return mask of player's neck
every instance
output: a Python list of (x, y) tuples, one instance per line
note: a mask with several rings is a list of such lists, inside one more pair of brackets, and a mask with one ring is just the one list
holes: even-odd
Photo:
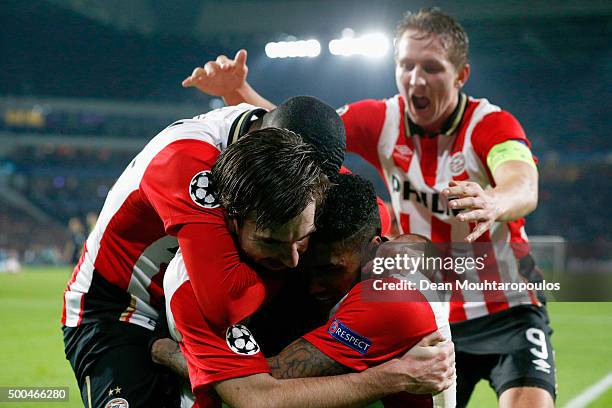
[(252, 122), (251, 123), (248, 129), (248, 132), (250, 132), (261, 129), (261, 127), (263, 122), (263, 118), (259, 118)]

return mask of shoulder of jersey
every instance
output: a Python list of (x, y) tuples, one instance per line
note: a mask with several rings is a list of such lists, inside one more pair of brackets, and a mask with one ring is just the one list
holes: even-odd
[(226, 145), (230, 129), (234, 120), (243, 112), (247, 110), (256, 109), (252, 105), (246, 104), (235, 105), (213, 110), (190, 119), (182, 119), (177, 121), (170, 125), (161, 132), (157, 137), (169, 138), (174, 140), (187, 139), (192, 139), (201, 140), (209, 143), (222, 150)]
[(498, 106), (490, 102), (488, 99), (484, 98), (476, 98), (469, 96), (468, 97), (468, 105), (479, 107), (481, 109), (486, 109), (490, 113), (494, 112), (505, 111), (505, 110)]
[(219, 120), (223, 121), (232, 120), (239, 114), (247, 110), (257, 109), (257, 107), (246, 103), (242, 103), (234, 106), (227, 106), (217, 109), (208, 112), (203, 114), (198, 115), (193, 118), (195, 120)]
[(340, 107), (336, 111), (340, 117), (348, 112), (352, 109), (376, 108), (380, 108), (385, 106), (387, 101), (394, 98), (394, 97), (387, 99), (367, 99), (358, 101), (350, 104), (346, 104)]

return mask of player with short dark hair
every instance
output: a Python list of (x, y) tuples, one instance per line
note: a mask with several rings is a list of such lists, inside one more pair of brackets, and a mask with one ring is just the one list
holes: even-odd
[(355, 245), (360, 246), (365, 242), (370, 241), (373, 237), (381, 235), (381, 222), (376, 199), (376, 193), (372, 184), (357, 175), (338, 174), (330, 179), (334, 186), (330, 193), (330, 197), (326, 202), (317, 221), (317, 229), (316, 234), (317, 242), (326, 243), (343, 242), (344, 245)]
[[(163, 300), (163, 273), (178, 248), (182, 248), (202, 309), (211, 321), (222, 323), (241, 320), (257, 309), (265, 297), (265, 286), (253, 268), (241, 260), (232, 235), (226, 224), (224, 212), (211, 191), (211, 171), (220, 153), (248, 133), (261, 127), (266, 111), (246, 104), (239, 107), (225, 108), (173, 123), (150, 141), (128, 166), (110, 191), (95, 227), (85, 243), (83, 253), (65, 290), (62, 319), (66, 354), (74, 370), (86, 405), (102, 406), (117, 398), (142, 406), (164, 406), (166, 399), (162, 388), (163, 374), (151, 363), (148, 348)], [(277, 171), (292, 182), (308, 179), (311, 185), (304, 194), (292, 197), (299, 203), (289, 207), (293, 213), (306, 205), (313, 217), (316, 204), (325, 189), (317, 165), (322, 162), (338, 171), (342, 162), (300, 142), (294, 165)], [(338, 132), (340, 119), (333, 123), (334, 110), (316, 99), (306, 97), (290, 104), (312, 108), (312, 112), (329, 112), (328, 120), (319, 124), (318, 133), (333, 146), (344, 145), (344, 132)], [(258, 256), (280, 264), (294, 266), (307, 244), (307, 237), (292, 237), (287, 244), (272, 251), (254, 246)], [(276, 163), (260, 162), (251, 164), (251, 170), (275, 168)], [(314, 115), (305, 115), (303, 127), (315, 120)], [(288, 192), (263, 191), (269, 197)], [(308, 194), (313, 194), (312, 204), (303, 200)], [(272, 202), (267, 210), (274, 211)]]
[[(343, 174), (336, 176), (317, 224), (317, 231), (313, 236), (313, 246), (305, 255), (303, 267), (308, 275), (309, 287), (292, 285), (262, 311), (263, 318), (257, 313), (249, 323), (228, 328), (226, 338), (220, 341), (202, 336), (201, 324), (194, 324), (192, 308), (188, 307), (193, 301), (188, 281), (183, 280), (180, 259), (176, 257), (169, 267), (165, 280), (170, 331), (187, 357), (190, 375), (185, 360), (172, 341), (162, 339), (153, 344), (152, 353), (155, 360), (174, 369), (185, 378), (190, 378), (198, 406), (214, 403), (211, 385), (227, 403), (243, 407), (245, 401), (259, 400), (262, 391), (245, 386), (233, 388), (224, 383), (223, 378), (206, 373), (203, 364), (207, 359), (219, 359), (219, 355), (225, 355), (219, 366), (230, 373), (247, 369), (260, 365), (278, 379), (325, 376), (361, 371), (394, 358), (422, 341), (426, 343), (441, 334), (450, 340), (447, 312), (442, 304), (431, 303), (417, 292), (412, 298), (388, 299), (381, 295), (373, 301), (365, 300), (372, 280), (360, 282), (362, 265), (381, 242), (377, 201), (372, 184), (357, 176)], [(422, 395), (403, 393), (383, 398), (384, 407), (405, 407), (454, 406), (454, 385), (434, 397), (420, 386), (409, 389)], [(312, 321), (313, 310), (298, 301), (306, 290), (324, 306), (331, 316)], [(264, 360), (260, 347), (270, 350), (273, 345), (291, 340), (290, 332), (305, 334), (304, 336), (283, 349), (277, 356)], [(330, 331), (334, 327), (356, 334), (364, 345), (361, 349)], [(253, 327), (266, 341), (259, 344), (246, 326)], [(421, 237), (408, 238), (409, 242), (425, 242)], [(286, 394), (284, 402), (288, 404), (293, 396)], [(277, 406), (273, 398), (266, 406)], [(323, 294), (318, 287), (327, 288)], [(366, 246), (371, 251), (361, 251)]]
[[(468, 35), (455, 19), (436, 8), (406, 14), (398, 27), (395, 40), (395, 77), (399, 94), (384, 100), (363, 100), (339, 108), (347, 133), (347, 151), (356, 153), (378, 169), (388, 188), (400, 232), (420, 234), (438, 243), (468, 242), (475, 257), (487, 257), (486, 267), (480, 271), (472, 269), (465, 274), (465, 279), (477, 283), (487, 281), (519, 282), (525, 279), (542, 279), (529, 253), (524, 217), (536, 209), (538, 198), (538, 173), (527, 136), (515, 116), (484, 99), (471, 98), (460, 91), (470, 76)], [(477, 382), (482, 378), (488, 379), (495, 390), (501, 407), (553, 407), (556, 394), (555, 368), (546, 309), (533, 291), (483, 291), (477, 293), (458, 290), (453, 293), (450, 315), (458, 356), (458, 406), (465, 406)], [(246, 81), (246, 51), (240, 50), (233, 61), (223, 55), (205, 65), (183, 81), (183, 86), (197, 86), (201, 91), (223, 96), (229, 105), (246, 100), (268, 107), (275, 106), (255, 92)], [(208, 87), (210, 76), (215, 76), (215, 87)], [(460, 253), (460, 245), (450, 249)], [(483, 357), (492, 354), (497, 357), (490, 359)]]
[[(290, 131), (279, 132), (276, 128), (265, 128), (252, 132), (240, 141), (240, 149), (234, 148), (238, 143), (231, 146), (219, 157), (212, 169), (211, 181), (220, 205), (225, 209), (229, 218), (236, 221), (241, 226), (249, 215), (257, 213), (256, 226), (261, 229), (268, 228), (286, 223), (303, 211), (309, 203), (314, 202), (318, 207), (324, 199), (326, 177), (314, 160), (314, 150), (311, 145), (305, 143), (299, 135)], [(299, 177), (286, 177), (292, 174), (299, 174)]]
[[(265, 115), (262, 122), (262, 127), (275, 127), (288, 129), (302, 136), (306, 142), (313, 146), (320, 160), (319, 164), (326, 174), (330, 176), (336, 174), (344, 159), (343, 153), (346, 148), (345, 137), (345, 131), (343, 123), (339, 121), (337, 113), (328, 105), (311, 96), (297, 96), (289, 99)], [(339, 137), (323, 139), (318, 136), (322, 134), (335, 134)], [(319, 102), (313, 104), (313, 100)]]
[[(208, 323), (219, 326), (234, 324), (258, 310), (270, 290), (254, 268), (254, 263), (281, 270), (296, 265), (312, 231), (317, 198), (323, 194), (308, 187), (296, 196), (300, 203), (291, 207), (293, 212), (304, 209), (288, 222), (262, 230), (256, 227), (256, 219), (247, 219), (241, 227), (229, 222), (213, 191), (211, 172), (221, 152), (233, 144), (248, 145), (251, 141), (243, 138), (247, 132), (260, 129), (267, 111), (244, 104), (237, 107), (222, 108), (194, 118), (176, 121), (154, 137), (126, 168), (109, 193), (97, 223), (84, 246), (84, 250), (64, 293), (64, 306), (62, 318), (66, 356), (74, 370), (85, 407), (103, 407), (117, 404), (158, 407), (175, 406), (177, 400), (166, 391), (167, 376), (151, 360), (149, 350), (164, 297), (162, 282), (166, 267), (179, 248), (192, 284), (195, 302), (193, 308), (203, 312)], [(336, 174), (340, 166), (342, 152), (328, 158), (328, 150), (306, 149), (302, 142), (293, 141), (299, 154), (294, 156), (295, 164), (276, 171), (286, 176), (288, 183), (325, 186), (314, 163), (325, 164)], [(306, 97), (291, 106), (307, 107), (302, 128), (316, 120), (315, 112), (330, 112), (328, 119), (319, 124), (317, 135), (304, 136), (328, 139), (331, 147), (344, 144), (344, 132), (338, 132), (340, 120), (332, 108), (313, 98)], [(396, 384), (410, 371), (410, 363), (400, 361), (377, 372)], [(283, 160), (249, 162), (250, 177), (257, 177), (257, 172), (276, 168)], [(350, 377), (348, 387), (360, 384), (373, 374), (362, 377)], [(263, 134), (281, 132), (291, 140), (296, 138), (285, 131), (267, 129)], [(303, 201), (310, 193), (313, 199), (303, 207)], [(258, 194), (287, 194), (262, 190)], [(273, 158), (274, 152), (260, 152)], [(375, 392), (374, 386), (361, 391)]]

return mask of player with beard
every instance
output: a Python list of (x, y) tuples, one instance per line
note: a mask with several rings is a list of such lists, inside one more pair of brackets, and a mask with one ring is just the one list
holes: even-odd
[[(296, 96), (270, 113), (249, 105), (220, 109), (198, 117), (175, 122), (150, 141), (128, 166), (110, 191), (95, 228), (85, 244), (84, 251), (64, 294), (63, 326), (66, 355), (75, 373), (85, 407), (99, 407), (124, 405), (160, 407), (173, 406), (179, 403), (167, 390), (167, 375), (151, 361), (149, 349), (163, 302), (162, 280), (167, 265), (180, 247), (193, 285), (197, 307), (213, 325), (234, 324), (257, 310), (271, 289), (256, 272), (253, 265), (242, 260), (239, 252), (273, 270), (295, 266), (307, 246), (316, 208), (327, 184), (320, 168), (332, 175), (337, 173), (343, 158), (344, 132), (340, 119), (333, 109), (314, 98)], [(240, 179), (222, 177), (228, 170), (219, 173), (219, 185), (225, 185), (228, 192), (242, 192), (226, 202), (227, 208), (220, 207), (212, 188), (212, 168), (222, 151), (231, 146), (257, 154), (244, 163)], [(377, 373), (391, 381), (402, 382), (413, 365), (401, 362)], [(273, 125), (300, 131), (306, 143), (289, 131), (266, 128)], [(265, 231), (273, 236), (252, 235), (260, 225), (275, 225)], [(351, 377), (349, 387), (362, 383), (362, 377)], [(248, 208), (259, 210), (257, 218), (243, 212)], [(243, 217), (233, 214), (241, 208)], [(288, 139), (289, 147), (280, 139)]]
[[(358, 154), (377, 168), (387, 185), (401, 233), (418, 233), (438, 243), (474, 242), (470, 250), (475, 257), (487, 257), (486, 267), (480, 271), (472, 269), (464, 277), (473, 283), (488, 280), (511, 282), (542, 279), (529, 252), (524, 217), (536, 208), (538, 196), (538, 173), (529, 142), (519, 122), (509, 113), (483, 99), (471, 98), (460, 91), (470, 76), (467, 34), (455, 19), (434, 8), (407, 14), (398, 26), (395, 39), (396, 83), (400, 94), (385, 100), (365, 100), (347, 105), (339, 110), (347, 131), (347, 150)], [(457, 352), (458, 390), (458, 406), (465, 406), (477, 382), (486, 378), (497, 393), (500, 407), (549, 407), (554, 405), (556, 382), (550, 327), (543, 301), (534, 291), (493, 291), (471, 292), (459, 290), (453, 293), (450, 315)], [(246, 100), (268, 108), (275, 106), (255, 92), (246, 81), (246, 51), (240, 50), (233, 61), (223, 56), (196, 70), (182, 83), (222, 97), (230, 104)]]
[[(150, 361), (149, 346), (164, 301), (162, 282), (165, 269), (179, 247), (183, 252), (198, 300), (198, 305), (210, 321), (220, 324), (236, 323), (258, 309), (266, 295), (266, 287), (251, 265), (241, 261), (234, 239), (226, 223), (225, 213), (210, 190), (211, 170), (221, 152), (250, 132), (275, 125), (299, 131), (308, 142), (307, 146), (302, 142), (289, 151), (296, 161), (276, 170), (295, 190), (276, 189), (260, 204), (273, 217), (285, 222), (301, 214), (312, 218), (317, 204), (323, 196), (326, 183), (321, 168), (334, 175), (342, 163), (345, 140), (342, 123), (333, 109), (315, 98), (295, 96), (271, 112), (249, 105), (219, 109), (197, 117), (174, 122), (151, 140), (126, 168), (109, 193), (95, 227), (85, 243), (82, 255), (65, 290), (62, 318), (66, 356), (74, 371), (86, 406), (102, 407), (114, 400), (122, 400), (137, 406), (171, 406), (163, 392), (164, 374)], [(286, 237), (286, 244), (278, 248), (257, 250), (262, 263), (272, 268), (295, 266), (308, 243), (309, 230), (298, 236)], [(249, 170), (265, 174), (278, 166), (279, 160), (267, 161), (271, 153), (262, 152), (260, 162), (251, 162)]]
[[(267, 364), (261, 350), (267, 353), (291, 339), (291, 335), (303, 336), (286, 347), (277, 355), (267, 359), (268, 370), (277, 380), (336, 375), (361, 371), (395, 359), (419, 343), (426, 345), (440, 335), (450, 340), (447, 309), (443, 303), (431, 302), (420, 292), (398, 297), (393, 293), (374, 293), (371, 279), (361, 280), (361, 266), (377, 249), (384, 239), (379, 236), (381, 226), (373, 185), (358, 176), (340, 175), (333, 178), (334, 185), (329, 192), (309, 249), (304, 256), (305, 285), (297, 271), (293, 275), (293, 284), (285, 285), (280, 295), (243, 325), (229, 327), (225, 338), (218, 340), (203, 336), (203, 323), (191, 318), (193, 301), (179, 257), (175, 258), (169, 267), (165, 279), (170, 330), (188, 360), (188, 365), (175, 342), (166, 338), (154, 343), (152, 351), (155, 360), (174, 369), (185, 378), (189, 378), (196, 397), (196, 406), (213, 405), (212, 386), (225, 402), (233, 406), (253, 406), (260, 400), (262, 391), (245, 387), (229, 387), (217, 379), (245, 376), (247, 370)], [(382, 400), (385, 407), (455, 407), (455, 390), (452, 372), (447, 372), (449, 388), (436, 395), (415, 384), (406, 392), (395, 394), (388, 391)], [(288, 393), (279, 399), (268, 397), (264, 404), (270, 407), (288, 403), (296, 397)], [(425, 239), (415, 236), (402, 237), (404, 242), (423, 244)], [(317, 395), (327, 388), (315, 383), (309, 391)], [(317, 304), (328, 311), (321, 317), (313, 307)], [(427, 348), (417, 347), (411, 353), (423, 352)], [(212, 364), (218, 364), (217, 373), (211, 373)], [(389, 277), (386, 282), (398, 282), (398, 277)]]

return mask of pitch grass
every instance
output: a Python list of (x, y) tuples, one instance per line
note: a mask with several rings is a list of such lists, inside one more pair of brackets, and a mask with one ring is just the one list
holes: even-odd
[[(0, 274), (0, 386), (70, 386), (70, 403), (0, 403), (0, 407), (79, 407), (83, 405), (71, 370), (64, 356), (60, 324), (62, 293), (70, 273), (69, 268), (36, 268), (14, 275)], [(612, 303), (551, 303), (549, 309), (554, 330), (553, 343), (555, 347), (558, 370), (559, 395), (557, 404), (560, 408), (573, 397), (612, 371)], [(495, 395), (485, 382), (481, 381), (469, 407), (496, 407)], [(595, 407), (612, 407), (612, 391), (610, 389), (590, 406)]]

